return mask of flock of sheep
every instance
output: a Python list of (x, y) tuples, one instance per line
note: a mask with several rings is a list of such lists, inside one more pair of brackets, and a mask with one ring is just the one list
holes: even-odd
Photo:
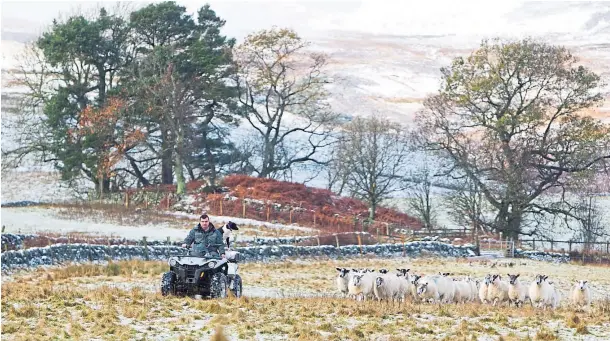
[[(555, 308), (560, 305), (561, 293), (545, 275), (536, 275), (531, 283), (521, 282), (519, 274), (514, 275), (508, 274), (508, 281), (503, 280), (500, 274), (488, 274), (481, 282), (469, 276), (461, 279), (452, 278), (450, 273), (444, 273), (422, 276), (410, 273), (410, 269), (396, 269), (397, 273), (392, 273), (385, 269), (381, 269), (377, 272), (372, 269), (350, 269), (337, 267), (337, 288), (342, 294), (358, 300), (373, 299), (391, 301), (404, 301), (408, 296), (415, 301), (445, 303), (454, 303), (477, 302), (496, 305), (501, 303), (512, 304), (519, 307), (528, 302), (533, 306), (547, 308)], [(571, 288), (570, 299), (573, 304), (580, 307), (586, 306), (591, 303), (591, 294), (586, 280), (580, 280)]]

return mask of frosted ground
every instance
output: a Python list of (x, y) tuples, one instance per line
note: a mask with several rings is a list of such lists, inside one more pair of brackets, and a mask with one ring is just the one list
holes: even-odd
[[(358, 259), (326, 260), (291, 260), (269, 263), (248, 263), (240, 265), (240, 273), (244, 281), (244, 297), (240, 299), (214, 300), (162, 297), (159, 293), (158, 284), (161, 273), (168, 267), (164, 262), (121, 262), (108, 265), (83, 265), (60, 269), (42, 269), (34, 273), (25, 273), (2, 279), (3, 339), (19, 341), (24, 334), (32, 338), (48, 339), (51, 335), (85, 339), (102, 338), (112, 334), (113, 339), (166, 340), (210, 339), (219, 325), (223, 327), (223, 334), (231, 340), (338, 340), (353, 339), (388, 340), (499, 340), (549, 339), (554, 340), (607, 340), (610, 336), (610, 303), (608, 295), (610, 288), (607, 268), (522, 261), (510, 268), (490, 268), (489, 263), (465, 260), (417, 258), (380, 259), (365, 257)], [(523, 280), (530, 281), (537, 272), (549, 275), (560, 289), (564, 298), (560, 308), (552, 311), (543, 311), (530, 308), (495, 307), (473, 303), (463, 305), (397, 304), (372, 301), (358, 302), (336, 297), (335, 280), (337, 266), (393, 269), (405, 267), (418, 274), (429, 274), (444, 270), (453, 272), (456, 277), (471, 275), (479, 279), (488, 273), (520, 273)], [(589, 278), (594, 298), (594, 305), (583, 310), (575, 309), (565, 299), (572, 283), (579, 278)]]

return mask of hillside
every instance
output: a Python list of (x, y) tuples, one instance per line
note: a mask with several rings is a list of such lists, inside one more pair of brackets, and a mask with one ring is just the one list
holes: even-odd
[[(311, 227), (328, 232), (351, 231), (358, 230), (387, 232), (388, 227), (397, 228), (419, 229), (423, 226), (419, 220), (397, 210), (378, 206), (375, 222), (371, 227), (363, 226), (363, 222), (368, 216), (368, 209), (366, 204), (360, 200), (336, 195), (329, 190), (311, 187), (297, 183), (239, 175), (232, 175), (224, 178), (220, 185), (222, 189), (221, 193), (204, 193), (208, 191), (199, 182), (191, 182), (187, 187), (190, 193), (187, 197), (180, 202), (172, 201), (169, 205), (165, 196), (160, 203), (160, 208), (166, 208), (171, 206), (175, 209), (198, 212), (205, 211), (212, 215), (240, 217), (284, 224), (296, 224), (300, 226)], [(172, 192), (173, 186), (166, 186), (163, 190)]]

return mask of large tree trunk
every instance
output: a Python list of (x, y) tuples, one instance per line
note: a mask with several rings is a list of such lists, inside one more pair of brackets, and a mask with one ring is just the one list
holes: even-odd
[(176, 145), (177, 150), (176, 150), (174, 158), (175, 162), (175, 167), (177, 182), (176, 192), (179, 196), (185, 194), (186, 190), (184, 171), (182, 155), (183, 148), (183, 144), (184, 140), (181, 132), (177, 132)]
[(507, 209), (501, 209), (497, 217), (496, 224), (496, 228), (497, 232), (502, 232), (503, 237), (510, 239), (518, 240), (521, 231), (522, 213), (517, 210), (508, 211), (508, 205), (502, 205)]
[(266, 141), (264, 149), (263, 162), (262, 166), (261, 171), (258, 176), (260, 178), (265, 178), (272, 174), (272, 171), (275, 166), (274, 161), (274, 144), (270, 141)]
[(207, 143), (205, 149), (207, 161), (209, 165), (210, 169), (209, 178), (209, 183), (211, 187), (215, 186), (216, 182), (216, 175), (217, 177), (216, 170), (216, 166), (213, 154)]
[(374, 221), (376, 213), (377, 203), (377, 199), (374, 198), (370, 200), (369, 211), (369, 221), (372, 222)]
[(109, 193), (110, 191), (110, 186), (111, 182), (109, 178), (103, 177), (96, 179), (97, 184), (96, 189), (98, 196), (100, 200), (104, 198), (104, 193)]
[(505, 233), (505, 237), (512, 240), (518, 240), (521, 231), (522, 213), (519, 211), (515, 211), (510, 215), (507, 226), (507, 230)]
[(173, 169), (172, 165), (173, 161), (172, 154), (172, 149), (170, 133), (168, 129), (161, 126), (162, 144), (162, 151), (161, 149), (162, 157), (162, 166), (161, 164), (162, 172), (162, 184), (173, 184)]

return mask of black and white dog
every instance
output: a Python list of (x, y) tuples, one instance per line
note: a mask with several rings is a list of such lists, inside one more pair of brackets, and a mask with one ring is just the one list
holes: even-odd
[(233, 222), (229, 221), (229, 222), (221, 227), (220, 230), (223, 235), (223, 241), (225, 241), (228, 249), (229, 247), (230, 249), (230, 240), (232, 235), (232, 231), (237, 230), (238, 230), (238, 226)]

